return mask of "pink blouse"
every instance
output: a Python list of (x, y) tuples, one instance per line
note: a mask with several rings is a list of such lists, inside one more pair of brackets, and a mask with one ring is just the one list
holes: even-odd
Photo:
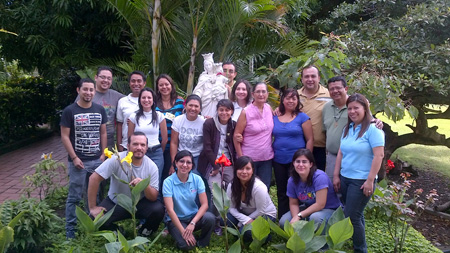
[(258, 108), (252, 104), (248, 105), (245, 109), (247, 125), (246, 126), (243, 133), (243, 141), (241, 146), (243, 155), (249, 156), (254, 161), (264, 161), (272, 159), (274, 157), (274, 153), (272, 147), (272, 132), (274, 125), (272, 112), (270, 106), (266, 103), (263, 108), (263, 112), (261, 113)]

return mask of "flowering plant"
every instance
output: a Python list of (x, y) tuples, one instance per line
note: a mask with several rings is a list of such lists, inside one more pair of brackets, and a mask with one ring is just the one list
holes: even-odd
[(395, 165), (393, 161), (389, 159), (388, 158), (386, 165), (385, 164), (386, 170), (387, 175), (391, 170), (395, 168)]
[(223, 188), (223, 173), (224, 167), (230, 166), (231, 164), (230, 160), (226, 157), (224, 153), (222, 153), (222, 156), (216, 159), (215, 162), (216, 165), (220, 165), (222, 174), (221, 175), (221, 186), (220, 186), (216, 183), (213, 184), (213, 200), (214, 204), (219, 212), (219, 213), (224, 221), (225, 227), (224, 231), (225, 231), (226, 252), (227, 250), (227, 253), (229, 248), (228, 241), (228, 230), (232, 231), (234, 230), (238, 232), (240, 230), (236, 230), (231, 228), (227, 228), (227, 212), (230, 205), (230, 201), (227, 196), (225, 191)]
[[(128, 181), (127, 183), (115, 175), (113, 174), (115, 178), (122, 182), (127, 184), (133, 180), (134, 178), (132, 171), (132, 167), (131, 164), (132, 160), (133, 152), (129, 151), (126, 156), (122, 159), (120, 159), (120, 156), (118, 151), (117, 146), (112, 150), (114, 151), (111, 151), (107, 148), (104, 149), (104, 153), (106, 157), (110, 158), (114, 155), (116, 156), (117, 160), (119, 163), (120, 167), (127, 177)], [(125, 164), (127, 168), (124, 167)]]

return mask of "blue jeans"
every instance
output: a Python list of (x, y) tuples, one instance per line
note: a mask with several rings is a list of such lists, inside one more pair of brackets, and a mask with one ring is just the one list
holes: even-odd
[[(349, 217), (353, 225), (354, 230), (353, 237), (353, 242), (354, 252), (367, 252), (367, 246), (365, 238), (365, 229), (364, 210), (371, 197), (371, 196), (368, 197), (364, 195), (361, 187), (366, 180), (364, 179), (351, 179), (341, 176), (340, 175), (341, 185), (342, 200), (345, 207), (344, 210), (345, 217)], [(372, 192), (375, 190), (375, 183), (374, 188)]]
[[(313, 213), (310, 216), (305, 219), (308, 220), (313, 220), (315, 223), (320, 225), (323, 221), (327, 222), (335, 210), (333, 209), (325, 209), (325, 208), (321, 210)], [(288, 211), (280, 218), (279, 223), (282, 228), (283, 228), (286, 220), (289, 221), (292, 219), (292, 216), (290, 211)]]
[(164, 168), (164, 157), (163, 152), (161, 147), (153, 151), (149, 148), (146, 153), (147, 156), (155, 163), (158, 168), (159, 176), (159, 184), (161, 190), (162, 188), (162, 183), (161, 178), (162, 180), (162, 175)]
[(83, 161), (85, 169), (79, 169), (74, 166), (73, 162), (68, 162), (69, 174), (69, 186), (68, 195), (66, 203), (66, 207), (65, 211), (66, 217), (66, 238), (75, 238), (75, 234), (76, 230), (77, 220), (75, 211), (77, 206), (83, 197), (88, 214), (87, 190), (89, 179), (89, 177), (102, 162), (100, 159), (95, 159), (97, 160)]
[(272, 159), (270, 159), (270, 160), (254, 162), (256, 174), (260, 179), (267, 187), (268, 191), (269, 190), (271, 181), (272, 171)]

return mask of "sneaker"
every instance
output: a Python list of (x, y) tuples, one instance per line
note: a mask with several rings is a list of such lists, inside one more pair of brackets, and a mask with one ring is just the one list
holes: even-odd
[(214, 231), (215, 234), (219, 236), (222, 236), (223, 232), (221, 227), (216, 227)]
[(167, 237), (169, 234), (168, 228), (166, 227), (165, 227), (162, 232), (161, 235), (163, 237)]
[(147, 228), (142, 228), (144, 229), (140, 229), (138, 232), (138, 235), (144, 237), (148, 237), (153, 233), (152, 230), (148, 230)]

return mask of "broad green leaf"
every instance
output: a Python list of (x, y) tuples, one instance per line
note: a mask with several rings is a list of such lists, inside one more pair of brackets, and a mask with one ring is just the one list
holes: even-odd
[(131, 192), (132, 198), (132, 200), (135, 207), (139, 201), (141, 196), (141, 192), (149, 185), (150, 179), (150, 175), (148, 178), (144, 179), (138, 183), (135, 187), (134, 186)]
[(7, 249), (10, 243), (14, 241), (14, 232), (13, 228), (9, 227), (10, 226), (6, 226), (1, 229), (0, 230), (0, 252), (6, 252)]
[(296, 222), (293, 225), (294, 230), (305, 243), (307, 243), (313, 238), (314, 234), (314, 222), (315, 221), (311, 220), (308, 222), (301, 220)]
[(274, 244), (270, 246), (272, 246), (272, 247), (280, 251), (287, 251), (287, 249), (286, 244)]
[(120, 242), (111, 242), (113, 243), (109, 243), (105, 244), (105, 247), (108, 253), (115, 253), (120, 252), (120, 251), (123, 247)]
[(138, 237), (135, 238), (135, 239), (128, 241), (128, 244), (130, 247), (131, 248), (144, 244), (150, 242), (147, 238), (138, 236)]
[[(326, 236), (315, 236), (314, 238), (307, 243), (306, 244), (306, 252), (315, 252), (322, 248), (326, 243)], [(324, 223), (323, 221), (322, 223)]]
[(111, 216), (114, 212), (115, 208), (115, 206), (104, 215), (98, 218), (98, 216), (96, 217), (94, 221), (95, 231), (97, 231)]
[(116, 179), (121, 182), (127, 185), (130, 184), (113, 173), (112, 175), (116, 178), (114, 179)]
[(388, 184), (388, 181), (385, 179), (384, 179), (379, 182), (377, 184), (378, 187), (387, 188)]
[(241, 235), (243, 235), (246, 231), (251, 230), (252, 230), (252, 226), (253, 222), (252, 224), (245, 224), (243, 228), (242, 227), (242, 231), (240, 231)]
[(116, 236), (113, 232), (109, 231), (98, 231), (91, 234), (94, 236), (102, 236), (111, 243), (111, 242), (115, 242), (116, 240)]
[(330, 237), (333, 242), (335, 250), (336, 249), (338, 249), (342, 247), (346, 240), (347, 240), (351, 238), (353, 234), (353, 227), (351, 223), (350, 218), (344, 218), (346, 219), (340, 221), (336, 223), (331, 226), (328, 232)]
[(252, 235), (253, 239), (255, 239), (259, 241), (263, 241), (263, 239), (267, 237), (270, 233), (270, 227), (266, 219), (265, 219), (261, 216), (260, 216), (254, 220), (251, 225), (252, 225)]
[(118, 239), (122, 247), (122, 248), (124, 251), (126, 253), (130, 250), (130, 247), (127, 240), (126, 239), (121, 233), (120, 231), (117, 231), (118, 235)]
[(233, 243), (229, 249), (229, 251), (227, 252), (232, 253), (240, 253), (241, 251), (241, 243), (239, 238), (238, 240), (237, 240)]
[(343, 220), (345, 217), (342, 207), (340, 207), (334, 211), (332, 215), (328, 220), (328, 227), (330, 227), (337, 222)]
[(261, 251), (261, 247), (263, 244), (263, 242), (259, 240), (253, 238), (253, 240), (250, 245), (250, 249), (254, 252), (259, 252)]
[(272, 220), (268, 219), (268, 221), (269, 225), (272, 230), (273, 231), (280, 236), (286, 239), (287, 240), (289, 239), (289, 235), (284, 231), (275, 223)]
[(76, 215), (82, 226), (85, 230), (87, 234), (94, 232), (95, 228), (94, 223), (88, 214), (87, 214), (78, 206), (76, 206)]
[(127, 196), (124, 194), (120, 194), (118, 195), (117, 196), (117, 203), (131, 214), (133, 214), (135, 209), (135, 207), (133, 206), (131, 198)]
[(315, 233), (316, 236), (322, 235), (322, 233), (324, 230), (326, 222), (324, 221), (323, 221), (320, 226)]
[(213, 196), (213, 200), (214, 204), (219, 212), (222, 213), (226, 213), (230, 205), (230, 201), (224, 189), (221, 188), (218, 183), (213, 183), (213, 190), (212, 192)]
[(9, 222), (8, 226), (12, 228), (14, 228), (18, 222), (26, 212), (27, 212), (29, 211), (25, 210), (23, 211), (22, 211), (18, 214)]
[(291, 250), (295, 253), (301, 252), (305, 252), (306, 246), (305, 242), (295, 233), (293, 233), (293, 234), (290, 238), (286, 244), (286, 247)]
[(284, 226), (284, 230), (289, 237), (290, 239), (294, 233), (295, 233), (293, 228), (289, 221), (287, 220), (286, 219)]
[(227, 231), (236, 236), (239, 236), (240, 232), (239, 234), (239, 230), (235, 229), (236, 228), (227, 227)]

